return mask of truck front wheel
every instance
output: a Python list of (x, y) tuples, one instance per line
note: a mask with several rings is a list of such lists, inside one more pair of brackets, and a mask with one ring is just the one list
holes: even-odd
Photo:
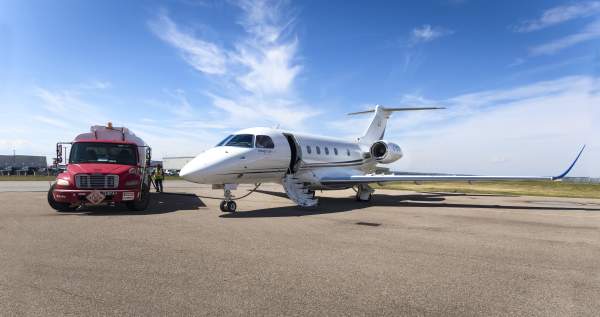
[(150, 195), (148, 186), (144, 185), (143, 185), (140, 198), (141, 199), (126, 203), (127, 208), (132, 211), (142, 211), (146, 210), (149, 204), (150, 200)]
[(54, 199), (53, 193), (55, 186), (56, 185), (52, 185), (49, 190), (48, 192), (47, 199), (50, 206), (58, 212), (68, 212), (76, 210), (76, 207), (70, 207), (72, 206), (68, 203), (64, 203), (58, 202)]

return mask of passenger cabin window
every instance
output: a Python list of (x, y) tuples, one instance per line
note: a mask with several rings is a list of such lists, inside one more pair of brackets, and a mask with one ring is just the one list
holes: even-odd
[(274, 144), (272, 138), (268, 136), (264, 135), (257, 135), (256, 138), (256, 148), (266, 148), (270, 149), (274, 148)]
[(347, 149), (347, 156), (350, 156), (350, 151), (351, 150)]
[(338, 152), (337, 148), (334, 147), (334, 153), (337, 157), (338, 154)]
[(216, 145), (216, 147), (222, 146), (234, 135), (229, 135)]
[(234, 135), (226, 144), (226, 146), (242, 147), (251, 148), (253, 147), (253, 142), (254, 136), (251, 134), (241, 134), (237, 135)]
[(325, 154), (328, 155), (329, 155), (329, 151), (328, 147), (325, 147), (324, 150), (325, 150)]
[(312, 151), (310, 146), (308, 144), (306, 147), (308, 155), (309, 153), (310, 155)]
[(316, 153), (320, 155), (321, 154), (320, 147), (318, 146), (316, 146)]

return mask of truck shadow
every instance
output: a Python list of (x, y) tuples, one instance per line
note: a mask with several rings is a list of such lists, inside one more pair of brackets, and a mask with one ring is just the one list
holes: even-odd
[(76, 211), (71, 214), (76, 214), (90, 216), (110, 216), (143, 215), (164, 214), (184, 210), (196, 210), (207, 206), (197, 196), (193, 195), (173, 193), (151, 193), (151, 200), (147, 209), (143, 211), (132, 211), (128, 209), (123, 205), (120, 205), (112, 207), (108, 206), (88, 207)]
[[(478, 209), (528, 210), (547, 211), (596, 211), (600, 212), (600, 208), (574, 207), (554, 207), (538, 206), (495, 204), (479, 204), (451, 203), (447, 202), (445, 197), (452, 196), (495, 196), (493, 195), (475, 195), (451, 193), (424, 193), (420, 194), (398, 195), (375, 194), (371, 202), (356, 202), (353, 197), (339, 198), (319, 197), (319, 205), (315, 207), (304, 208), (296, 206), (292, 206), (278, 207), (224, 214), (219, 217), (225, 218), (250, 218), (273, 217), (295, 217), (334, 213), (354, 211), (374, 206), (383, 207), (443, 208)], [(256, 192), (287, 198), (285, 194), (280, 192), (258, 191)]]

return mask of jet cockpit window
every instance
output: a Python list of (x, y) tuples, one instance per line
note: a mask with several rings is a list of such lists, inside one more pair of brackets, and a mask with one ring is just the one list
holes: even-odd
[(268, 136), (264, 135), (257, 135), (256, 138), (256, 148), (270, 148), (270, 149), (274, 148), (274, 144), (272, 138)]
[(234, 135), (229, 135), (216, 145), (216, 147), (222, 146)]
[(253, 147), (253, 142), (254, 136), (251, 134), (241, 134), (237, 135), (234, 135), (226, 144), (226, 146), (242, 147), (251, 148)]

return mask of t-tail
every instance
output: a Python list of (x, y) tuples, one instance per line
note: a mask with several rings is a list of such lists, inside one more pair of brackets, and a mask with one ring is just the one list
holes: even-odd
[(375, 113), (372, 120), (364, 134), (359, 139), (358, 137), (358, 142), (366, 144), (371, 144), (384, 138), (387, 122), (392, 113), (398, 111), (408, 111), (429, 110), (446, 109), (442, 107), (429, 107), (407, 108), (386, 108), (380, 105), (376, 105), (374, 109), (363, 111), (350, 113), (347, 115), (353, 115), (369, 113)]

